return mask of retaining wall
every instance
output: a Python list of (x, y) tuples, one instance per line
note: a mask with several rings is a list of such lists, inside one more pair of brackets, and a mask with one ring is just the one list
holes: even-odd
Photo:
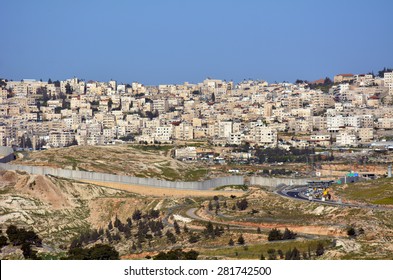
[(91, 172), (45, 167), (39, 166), (17, 165), (2, 163), (0, 163), (0, 169), (9, 170), (18, 170), (25, 171), (31, 174), (40, 175), (44, 175), (48, 174), (61, 177), (79, 180), (86, 180), (108, 182), (114, 182), (135, 185), (147, 186), (165, 188), (187, 189), (200, 190), (205, 190), (228, 185), (244, 185), (244, 180), (243, 176), (233, 176), (217, 178), (205, 181), (191, 182), (172, 181), (160, 180), (152, 178), (142, 178), (130, 176), (109, 174), (103, 173)]

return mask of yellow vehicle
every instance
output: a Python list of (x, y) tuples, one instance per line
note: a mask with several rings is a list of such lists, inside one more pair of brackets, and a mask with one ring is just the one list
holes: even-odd
[(330, 195), (329, 190), (327, 187), (323, 192), (322, 196), (326, 199), (329, 200), (331, 199), (331, 193)]

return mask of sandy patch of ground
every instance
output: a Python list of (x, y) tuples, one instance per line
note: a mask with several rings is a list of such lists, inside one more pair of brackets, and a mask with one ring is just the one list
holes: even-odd
[(163, 197), (188, 197), (192, 196), (199, 197), (211, 197), (215, 195), (220, 195), (229, 197), (232, 195), (241, 196), (245, 193), (241, 191), (224, 191), (202, 190), (183, 190), (177, 189), (161, 188), (145, 186), (132, 185), (117, 183), (107, 182), (87, 181), (83, 180), (83, 182), (91, 183), (97, 185), (113, 188), (139, 194), (148, 196)]
[[(235, 221), (224, 222), (229, 225), (233, 225), (251, 227), (259, 228), (264, 229), (269, 229), (276, 228), (284, 231), (286, 227), (287, 228), (297, 233), (311, 234), (313, 235), (338, 236), (346, 236), (346, 232), (341, 229), (335, 227), (313, 226), (302, 226), (290, 224), (276, 223), (258, 223)], [(206, 212), (205, 209), (199, 209), (195, 214), (203, 219), (208, 220), (215, 221), (214, 217), (213, 217)]]

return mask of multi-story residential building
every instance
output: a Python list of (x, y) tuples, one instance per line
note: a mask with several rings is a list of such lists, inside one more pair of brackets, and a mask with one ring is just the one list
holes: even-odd
[(314, 145), (317, 146), (330, 146), (331, 144), (331, 135), (327, 134), (312, 134), (314, 135), (310, 135), (310, 137), (309, 142)]
[(175, 139), (182, 140), (192, 140), (193, 138), (193, 126), (183, 122), (176, 126), (175, 125), (174, 134)]
[(389, 93), (392, 94), (393, 94), (393, 71), (391, 72), (385, 72), (384, 75), (384, 86), (389, 89)]
[(159, 126), (155, 128), (155, 131), (152, 136), (153, 136), (154, 140), (163, 143), (171, 143), (172, 141), (171, 142), (173, 131), (173, 130), (172, 126)]
[(367, 144), (371, 143), (374, 137), (374, 129), (372, 128), (360, 128), (358, 131), (359, 142), (362, 144)]
[(337, 132), (341, 129), (345, 127), (344, 117), (341, 115), (330, 117), (329, 115), (326, 119), (327, 130), (330, 132)]
[(339, 133), (338, 133), (336, 137), (336, 142), (337, 146), (343, 146), (341, 147), (352, 146), (356, 146), (358, 145), (358, 141), (356, 136), (354, 132), (352, 131), (343, 131)]
[(232, 132), (232, 121), (220, 121), (218, 124), (218, 137), (221, 138), (228, 138)]
[(277, 144), (277, 132), (276, 130), (266, 126), (260, 125), (256, 125), (253, 130), (253, 134), (254, 142), (259, 145), (262, 146), (271, 146), (275, 147)]

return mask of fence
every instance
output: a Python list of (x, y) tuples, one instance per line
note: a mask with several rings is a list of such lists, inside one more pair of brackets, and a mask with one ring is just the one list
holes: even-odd
[(18, 170), (25, 171), (31, 174), (40, 175), (46, 175), (48, 174), (61, 177), (79, 180), (86, 180), (106, 182), (114, 182), (133, 185), (149, 186), (153, 187), (182, 189), (205, 190), (228, 185), (244, 185), (244, 178), (241, 176), (233, 176), (217, 178), (205, 181), (191, 182), (172, 181), (160, 180), (152, 178), (143, 178), (130, 176), (109, 174), (103, 173), (81, 171), (75, 170), (61, 169), (38, 166), (17, 165), (2, 163), (0, 163), (0, 169), (9, 170)]

